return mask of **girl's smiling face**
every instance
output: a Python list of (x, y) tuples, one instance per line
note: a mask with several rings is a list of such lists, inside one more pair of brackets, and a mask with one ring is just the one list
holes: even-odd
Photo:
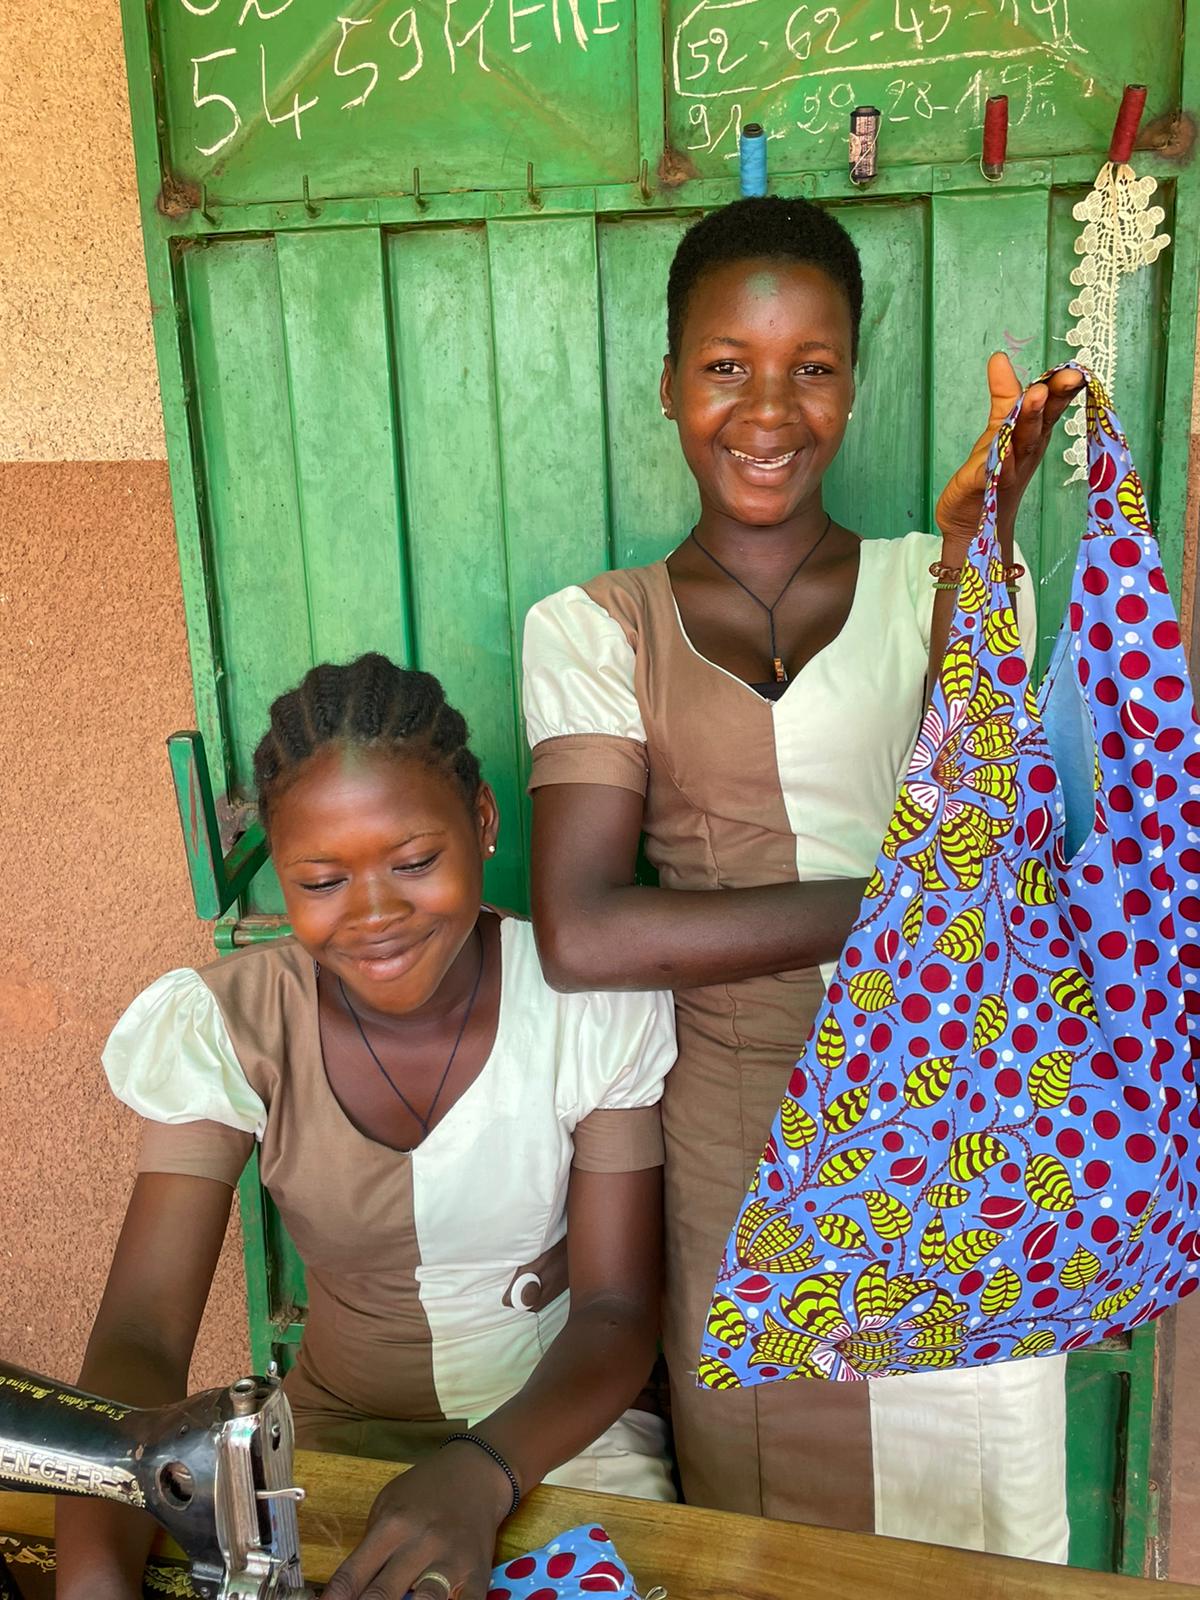
[(454, 780), (421, 759), (385, 750), (333, 743), (318, 750), (271, 805), (269, 839), (292, 930), (310, 956), (341, 979), (360, 1004), (395, 1017), (418, 1012), (433, 1000), (474, 929), (481, 906), (484, 860), (496, 836), (498, 817), (494, 796), (485, 784), (470, 804)]
[(683, 453), (698, 484), (704, 512), (750, 526), (775, 526), (819, 499), (821, 480), (840, 446), (854, 394), (851, 312), (843, 290), (823, 269), (812, 265), (769, 259), (724, 263), (702, 274), (688, 297), (677, 356), (667, 358), (662, 379), (662, 404), (677, 422)]

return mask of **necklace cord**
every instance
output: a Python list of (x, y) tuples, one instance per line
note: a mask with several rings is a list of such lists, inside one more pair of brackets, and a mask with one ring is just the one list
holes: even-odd
[(690, 534), (690, 538), (700, 552), (727, 577), (746, 593), (757, 605), (767, 612), (769, 624), (771, 657), (777, 682), (784, 683), (789, 680), (777, 648), (775, 621), (775, 610), (806, 563), (820, 546), (830, 529), (832, 521), (831, 514), (827, 514), (826, 521), (821, 533), (798, 563), (772, 603), (768, 604), (712, 553), (698, 538), (694, 528)]
[(484, 968), (484, 949), (483, 934), (476, 924), (479, 941), (479, 960), (474, 981), (465, 1011), (451, 1052), (425, 1116), (423, 1118), (388, 1072), (366, 1034), (362, 1021), (352, 1003), (341, 977), (337, 979), (340, 995), (356, 1027), (365, 1048), (384, 1079), (420, 1128), (423, 1138), (428, 1136), (435, 1111), (455, 1060), (478, 995)]

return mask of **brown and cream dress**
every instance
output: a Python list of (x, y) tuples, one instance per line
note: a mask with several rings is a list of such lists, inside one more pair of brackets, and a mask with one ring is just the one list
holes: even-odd
[[(566, 1202), (571, 1170), (631, 1172), (662, 1164), (659, 1096), (676, 1051), (670, 997), (658, 994), (556, 994), (543, 979), (529, 924), (508, 917), (502, 921), (500, 1007), (494, 1044), (482, 1071), (416, 1149), (402, 1153), (367, 1137), (349, 1120), (330, 1087), (322, 1058), (315, 964), (292, 939), (235, 953), (203, 971), (170, 971), (137, 997), (117, 1025), (102, 1058), (114, 1092), (145, 1119), (138, 1170), (203, 1176), (234, 1186), (257, 1139), (261, 1176), (305, 1264), (310, 1306), (296, 1364), (285, 1380), (300, 1446), (407, 1461), (418, 1459), (452, 1431), (479, 1421), (519, 1391), (568, 1317)], [(634, 1409), (549, 1482), (662, 1500), (673, 1497), (662, 1419)]]
[[(822, 972), (807, 969), (676, 993), (679, 1058), (665, 1088), (667, 1232), (666, 1343), (676, 1450), (686, 1499), (703, 1505), (1052, 1560), (1066, 1559), (1064, 1368), (1059, 1360), (841, 1384), (804, 1381), (722, 1392), (695, 1388), (694, 1377), (703, 1325), (721, 1253), (823, 992)], [(615, 785), (644, 795), (645, 849), (664, 887), (694, 891), (870, 875), (918, 727), (927, 665), (933, 596), (928, 567), (941, 551), (938, 539), (918, 532), (897, 540), (864, 540), (852, 609), (840, 634), (772, 701), (698, 654), (685, 634), (664, 562), (611, 573), (561, 591), (531, 609), (524, 634), (525, 715), (533, 756), (532, 786), (577, 782)], [(1033, 604), (1027, 587), (1018, 605), (1027, 649), (1032, 641)]]

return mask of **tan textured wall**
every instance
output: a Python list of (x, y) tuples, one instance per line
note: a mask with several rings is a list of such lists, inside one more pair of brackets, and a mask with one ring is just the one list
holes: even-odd
[[(0, 931), (0, 1260), (0, 1355), (60, 1376), (76, 1375), (131, 1181), (136, 1119), (109, 1095), (98, 1057), (107, 1030), (131, 995), (161, 971), (210, 959), (210, 931), (194, 919), (163, 741), (166, 734), (193, 721), (176, 554), (165, 463), (0, 464), (0, 845), (4, 866)], [(248, 1361), (238, 1232), (231, 1228), (193, 1373), (199, 1383), (229, 1381)]]
[(134, 177), (118, 0), (59, 0), (52, 8), (26, 0), (6, 0), (0, 11), (0, 149), (3, 153), (3, 225), (0, 229), (0, 460), (154, 459), (164, 455)]

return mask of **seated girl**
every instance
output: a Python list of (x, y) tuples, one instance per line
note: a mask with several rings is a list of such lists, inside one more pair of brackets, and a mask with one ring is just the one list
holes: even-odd
[[(539, 1480), (658, 1499), (673, 1498), (662, 1421), (632, 1407), (654, 1361), (660, 1272), (661, 1142), (657, 1101), (676, 1051), (670, 998), (656, 993), (556, 994), (542, 978), (530, 926), (481, 905), (484, 862), (497, 848), (496, 800), (436, 679), (370, 654), (347, 666), (318, 666), (276, 704), (254, 760), (258, 799), (294, 937), (239, 952), (202, 971), (170, 971), (139, 996), (118, 1023), (103, 1057), (114, 1092), (145, 1119), (138, 1174), (81, 1375), (86, 1388), (143, 1405), (184, 1395), (190, 1358), (241, 1171), (257, 1139), (261, 1174), (306, 1265), (310, 1309), (296, 1364), (285, 1380), (300, 1446), (419, 1463), (381, 1491), (367, 1536), (324, 1591), (329, 1600), (396, 1600), (483, 1596), (499, 1522)], [(78, 1501), (59, 1509), (60, 1600), (133, 1600), (151, 1532), (147, 1519), (120, 1508)]]

